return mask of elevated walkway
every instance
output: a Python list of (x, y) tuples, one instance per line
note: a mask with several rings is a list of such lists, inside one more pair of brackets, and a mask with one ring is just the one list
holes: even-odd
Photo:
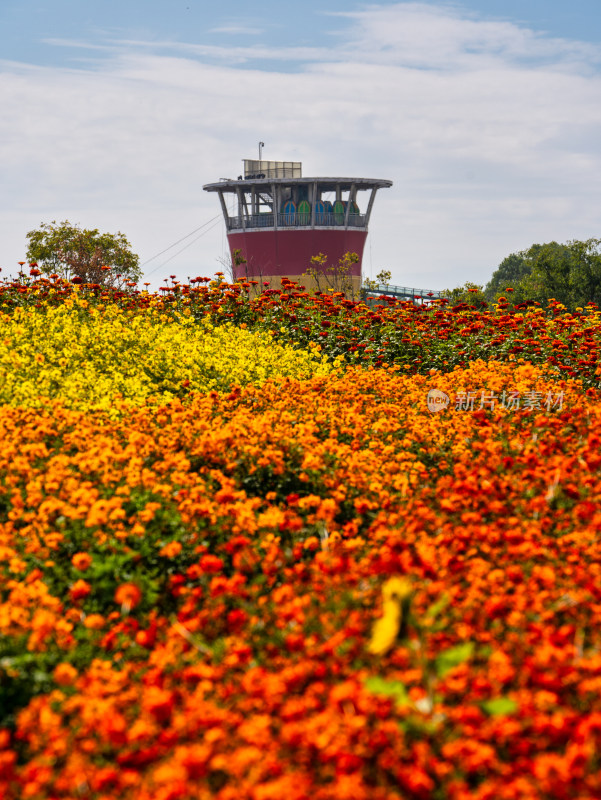
[(443, 291), (427, 289), (422, 289), (385, 284), (375, 284), (377, 285), (362, 288), (362, 295), (364, 299), (368, 301), (382, 298), (386, 296), (415, 303), (422, 304), (436, 299), (440, 299), (446, 296)]

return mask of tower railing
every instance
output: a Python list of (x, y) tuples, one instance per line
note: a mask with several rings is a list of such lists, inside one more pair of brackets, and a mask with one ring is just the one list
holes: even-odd
[[(312, 227), (312, 213), (291, 212), (293, 213), (279, 213), (275, 215), (271, 213), (263, 213), (252, 215), (245, 215), (244, 218), (228, 216), (226, 222), (228, 230), (254, 229), (261, 228), (274, 228), (274, 216), (277, 217), (277, 227), (281, 229), (303, 227)], [(337, 213), (315, 212), (314, 227), (324, 227), (339, 228), (343, 227), (356, 228), (366, 228), (367, 216), (362, 214), (349, 214), (345, 225), (345, 213)]]

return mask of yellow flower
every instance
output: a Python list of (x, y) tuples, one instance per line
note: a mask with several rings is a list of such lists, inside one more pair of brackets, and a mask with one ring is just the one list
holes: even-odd
[(230, 392), (232, 386), (260, 385), (271, 379), (286, 377), (304, 379), (316, 375), (327, 375), (340, 368), (341, 362), (330, 364), (327, 358), (314, 350), (297, 349), (288, 344), (274, 343), (269, 335), (229, 323), (216, 327), (204, 320), (196, 324), (185, 312), (170, 319), (155, 308), (126, 311), (110, 304), (103, 308), (85, 307), (77, 296), (57, 307), (16, 309), (12, 316), (0, 314), (0, 404), (28, 407), (42, 407), (56, 398), (68, 407), (83, 410), (104, 410), (114, 419), (123, 413), (114, 400), (118, 395), (129, 405), (160, 405), (193, 392)]
[(382, 586), (383, 608), (383, 614), (374, 624), (372, 635), (368, 648), (369, 652), (375, 655), (384, 655), (392, 648), (401, 630), (404, 607), (406, 615), (412, 590), (410, 581), (406, 578), (392, 577)]

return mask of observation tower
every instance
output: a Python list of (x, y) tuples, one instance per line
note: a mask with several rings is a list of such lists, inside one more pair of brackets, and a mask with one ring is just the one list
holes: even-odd
[[(325, 266), (336, 265), (347, 252), (357, 253), (358, 261), (349, 268), (354, 291), (360, 288), (362, 257), (370, 219), (377, 190), (391, 187), (393, 181), (363, 178), (319, 177), (302, 177), (302, 163), (244, 159), (244, 173), (235, 180), (227, 179), (202, 186), (205, 191), (218, 193), (225, 221), (235, 280), (252, 279), (269, 282), (274, 287), (279, 286), (283, 277), (299, 281), (310, 289), (316, 286), (306, 274), (311, 265), (311, 258), (323, 253), (327, 259)], [(237, 264), (233, 254), (238, 249), (244, 262)]]

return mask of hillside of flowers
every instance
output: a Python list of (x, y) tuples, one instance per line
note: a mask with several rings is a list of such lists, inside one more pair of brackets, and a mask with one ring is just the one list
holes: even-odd
[(70, 283), (32, 273), (0, 285), (0, 798), (40, 800), (430, 800), (592, 800), (601, 796), (601, 495), (600, 314), (593, 304), (570, 315), (556, 302), (546, 308), (503, 301), (480, 309), (427, 299), (418, 306), (389, 299), (361, 302), (337, 293), (310, 295), (292, 283), (280, 289), (199, 278), (184, 284), (171, 281), (161, 292)]

